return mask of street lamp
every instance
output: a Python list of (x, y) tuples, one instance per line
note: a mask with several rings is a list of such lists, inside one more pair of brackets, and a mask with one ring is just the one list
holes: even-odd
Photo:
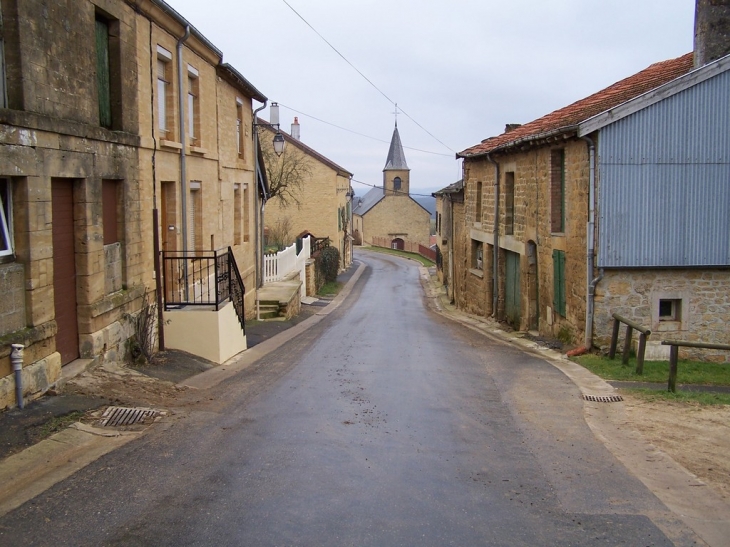
[(272, 102), (270, 108), (270, 120), (268, 125), (277, 129), (273, 139), (273, 148), (277, 156), (281, 156), (285, 148), (285, 140), (280, 131), (279, 114), (279, 106), (277, 102)]

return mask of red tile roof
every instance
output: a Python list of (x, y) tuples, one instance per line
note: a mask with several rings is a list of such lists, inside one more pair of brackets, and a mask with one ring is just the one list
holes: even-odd
[(590, 118), (673, 80), (692, 70), (693, 54), (689, 53), (677, 58), (656, 63), (643, 70), (596, 93), (501, 135), (489, 138), (457, 154), (457, 157), (477, 156), (541, 138), (574, 130), (578, 124)]

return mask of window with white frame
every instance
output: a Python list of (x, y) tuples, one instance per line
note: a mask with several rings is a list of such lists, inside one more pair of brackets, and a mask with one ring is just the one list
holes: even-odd
[(172, 54), (161, 46), (157, 46), (157, 96), (158, 118), (158, 127), (165, 137), (174, 130), (170, 120), (174, 110), (171, 105), (172, 101), (172, 89), (171, 85), (172, 73)]
[(245, 133), (243, 125), (243, 103), (240, 98), (236, 98), (236, 133), (237, 153), (240, 158), (244, 158), (245, 154), (244, 137)]
[(12, 199), (11, 184), (9, 179), (0, 178), (0, 257), (8, 256), (12, 256), (14, 252), (13, 248), (12, 227)]
[(188, 65), (188, 135), (190, 140), (190, 144), (194, 146), (199, 146), (200, 140), (199, 83), (199, 71), (190, 65)]
[(0, 11), (0, 108), (7, 108), (7, 100), (6, 81), (5, 68), (4, 45), (4, 37), (2, 15), (1, 9)]

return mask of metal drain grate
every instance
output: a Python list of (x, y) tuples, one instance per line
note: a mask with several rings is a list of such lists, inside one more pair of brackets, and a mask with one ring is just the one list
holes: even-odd
[(584, 400), (594, 402), (608, 403), (617, 402), (622, 402), (623, 398), (619, 395), (601, 396), (595, 395), (591, 395), (583, 394), (582, 397)]
[(129, 408), (112, 406), (107, 408), (102, 415), (100, 422), (101, 426), (125, 426), (148, 423), (161, 414), (159, 411), (148, 408)]

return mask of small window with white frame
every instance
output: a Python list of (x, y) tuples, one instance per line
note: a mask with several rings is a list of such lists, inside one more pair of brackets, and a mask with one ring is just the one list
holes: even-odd
[(199, 71), (191, 65), (188, 65), (188, 130), (188, 134), (191, 146), (200, 146), (200, 109), (199, 96), (200, 92), (199, 85)]
[(237, 97), (236, 100), (236, 137), (237, 153), (239, 157), (243, 159), (245, 156), (245, 139), (244, 141), (245, 131), (243, 121), (243, 101)]
[(161, 46), (157, 46), (157, 86), (158, 128), (164, 138), (170, 138), (173, 133), (172, 118), (174, 109), (172, 106), (172, 88), (171, 84), (172, 76), (172, 54)]
[(682, 299), (659, 299), (659, 308), (658, 313), (659, 317), (659, 321), (681, 321), (682, 317), (681, 318)]
[(0, 257), (13, 256), (14, 252), (13, 244), (12, 223), (12, 189), (10, 180), (6, 178), (0, 178)]

